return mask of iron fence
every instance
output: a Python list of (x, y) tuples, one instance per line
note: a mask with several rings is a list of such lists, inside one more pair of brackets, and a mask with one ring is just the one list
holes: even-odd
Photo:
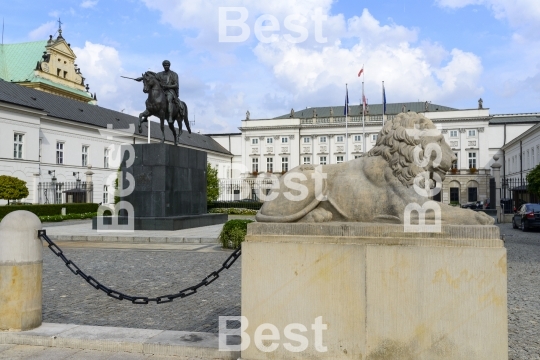
[(516, 178), (507, 178), (501, 180), (501, 205), (504, 206), (504, 213), (512, 213), (514, 209), (519, 208), (522, 204), (527, 203), (539, 203), (540, 199), (537, 195), (531, 194), (528, 190), (528, 183), (526, 179)]
[(278, 182), (278, 178), (274, 177), (260, 178), (232, 179), (221, 179), (219, 183), (219, 197), (216, 201), (208, 203), (208, 208), (229, 208), (234, 207), (252, 209), (257, 210), (261, 207), (265, 197)]
[(89, 183), (80, 181), (68, 182), (54, 182), (40, 182), (38, 185), (38, 200), (40, 204), (54, 204), (77, 203), (93, 203), (93, 185), (90, 181)]

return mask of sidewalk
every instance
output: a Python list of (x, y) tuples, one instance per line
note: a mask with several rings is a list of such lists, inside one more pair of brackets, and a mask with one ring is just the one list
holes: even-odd
[(103, 242), (138, 243), (217, 243), (217, 239), (222, 229), (223, 224), (172, 231), (149, 231), (139, 230), (129, 233), (120, 233), (100, 232), (92, 229), (92, 225), (90, 219), (87, 222), (72, 224), (67, 223), (63, 224), (57, 224), (43, 223), (43, 227), (46, 231), (48, 236), (55, 241), (80, 241)]
[[(239, 359), (240, 352), (218, 351), (218, 334), (195, 332), (171, 331), (78, 325), (68, 324), (43, 323), (40, 327), (29, 331), (17, 332), (0, 332), (0, 359), (73, 359), (171, 359)], [(234, 338), (229, 337), (232, 342)]]

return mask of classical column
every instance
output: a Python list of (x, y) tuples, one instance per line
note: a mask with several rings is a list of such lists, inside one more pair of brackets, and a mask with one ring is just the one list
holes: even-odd
[[(498, 162), (499, 156), (494, 154), (493, 158), (495, 161), (491, 166), (495, 180), (495, 189), (496, 187), (495, 196), (495, 202), (497, 213), (497, 219), (499, 223), (502, 223), (504, 214), (501, 213), (500, 194), (499, 190), (501, 189), (500, 172), (500, 168), (503, 166)], [(489, 200), (493, 202), (493, 199)]]

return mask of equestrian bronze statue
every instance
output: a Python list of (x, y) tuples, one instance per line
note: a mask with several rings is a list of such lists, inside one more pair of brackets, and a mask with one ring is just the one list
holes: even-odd
[[(140, 134), (142, 131), (142, 123), (147, 122), (149, 116), (157, 116), (160, 120), (160, 126), (162, 133), (161, 143), (165, 142), (164, 123), (166, 119), (174, 137), (174, 143), (176, 146), (182, 133), (182, 120), (184, 123), (189, 133), (191, 133), (188, 117), (188, 109), (186, 104), (178, 98), (179, 85), (178, 84), (178, 76), (174, 71), (170, 70), (170, 62), (166, 59), (163, 63), (164, 71), (157, 73), (150, 71), (145, 72), (140, 78), (133, 79), (137, 81), (143, 81), (143, 92), (149, 94), (146, 103), (146, 110), (139, 115), (139, 120), (138, 129)], [(177, 120), (179, 132), (177, 136), (174, 124)]]

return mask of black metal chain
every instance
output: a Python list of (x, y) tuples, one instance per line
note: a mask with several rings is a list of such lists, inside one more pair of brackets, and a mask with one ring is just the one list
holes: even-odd
[(109, 288), (102, 284), (94, 278), (85, 274), (75, 263), (65, 257), (62, 250), (48, 237), (45, 230), (38, 230), (38, 236), (47, 242), (49, 247), (54, 254), (61, 258), (70, 271), (80, 276), (92, 286), (96, 289), (102, 291), (111, 297), (120, 300), (126, 300), (130, 301), (134, 304), (147, 304), (150, 302), (155, 302), (158, 304), (170, 302), (177, 298), (183, 298), (195, 294), (200, 287), (209, 285), (217, 279), (222, 271), (231, 267), (241, 254), (241, 248), (237, 249), (227, 258), (219, 270), (212, 272), (199, 283), (182, 290), (177, 293), (168, 295), (164, 295), (153, 298), (138, 296), (130, 296)]

